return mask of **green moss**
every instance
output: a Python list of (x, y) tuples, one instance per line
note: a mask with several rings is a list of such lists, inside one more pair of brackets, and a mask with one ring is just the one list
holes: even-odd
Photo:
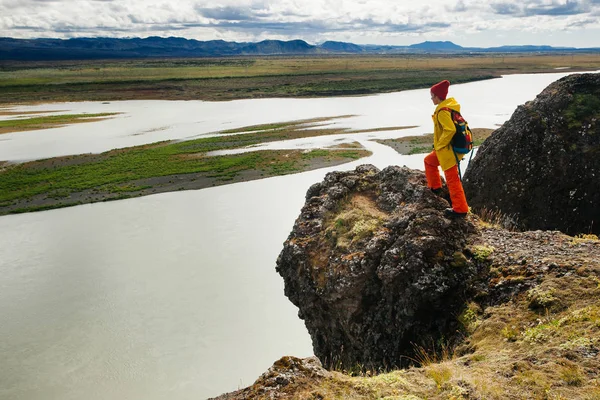
[(352, 198), (348, 198), (339, 204), (339, 208), (328, 219), (325, 235), (339, 247), (343, 248), (347, 248), (354, 242), (371, 237), (375, 232), (381, 228), (383, 222), (386, 218), (386, 214), (381, 212), (373, 202), (373, 201), (363, 196), (358, 195)]
[(549, 310), (547, 309), (557, 308), (560, 304), (559, 299), (555, 295), (555, 289), (544, 290), (538, 287), (528, 290), (527, 296), (529, 303), (529, 308), (534, 310), (538, 309), (542, 309)]
[(473, 256), (477, 261), (482, 262), (486, 261), (494, 251), (495, 249), (491, 246), (480, 245), (476, 245), (471, 248), (471, 251), (473, 255)]
[(573, 94), (573, 100), (564, 112), (564, 116), (566, 117), (569, 128), (575, 128), (580, 127), (583, 123), (595, 118), (600, 118), (600, 96), (596, 94)]
[(382, 224), (382, 220), (369, 215), (360, 210), (351, 210), (340, 214), (334, 223), (332, 235), (337, 241), (337, 246), (347, 248), (352, 242), (370, 237)]

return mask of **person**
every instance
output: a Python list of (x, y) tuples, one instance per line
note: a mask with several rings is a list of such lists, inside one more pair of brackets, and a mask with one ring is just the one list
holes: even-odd
[(448, 109), (460, 112), (460, 106), (454, 98), (447, 98), (450, 83), (447, 79), (432, 86), (430, 90), (431, 99), (436, 108), (432, 116), (434, 127), (433, 151), (425, 157), (424, 162), (428, 187), (436, 194), (441, 195), (442, 183), (438, 167), (441, 167), (444, 172), (450, 197), (451, 207), (444, 212), (447, 217), (454, 218), (466, 217), (469, 209), (459, 174), (457, 162), (461, 160), (464, 155), (455, 153), (451, 145), (451, 140), (456, 132), (456, 128), (452, 119), (451, 113)]

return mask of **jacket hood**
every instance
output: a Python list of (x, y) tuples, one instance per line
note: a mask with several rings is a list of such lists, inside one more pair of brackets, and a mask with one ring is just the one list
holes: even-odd
[(438, 104), (435, 110), (435, 114), (436, 113), (442, 108), (449, 108), (455, 111), (460, 112), (460, 104), (452, 97), (451, 97), (444, 100)]

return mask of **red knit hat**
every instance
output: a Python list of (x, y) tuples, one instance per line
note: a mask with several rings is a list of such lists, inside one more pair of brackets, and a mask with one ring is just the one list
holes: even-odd
[(449, 85), (450, 87), (450, 83), (448, 80), (444, 80), (432, 86), (430, 90), (432, 94), (433, 94), (442, 100), (445, 100), (447, 96)]

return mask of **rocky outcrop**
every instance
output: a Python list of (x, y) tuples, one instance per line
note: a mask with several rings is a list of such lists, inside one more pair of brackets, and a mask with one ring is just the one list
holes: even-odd
[(428, 190), (424, 173), (406, 168), (390, 167), (380, 171), (373, 166), (364, 165), (354, 171), (329, 173), (322, 182), (314, 185), (307, 191), (306, 202), (277, 261), (277, 270), (284, 279), (286, 296), (299, 308), (299, 316), (303, 319), (312, 338), (314, 352), (327, 368), (353, 368), (386, 369), (403, 365), (414, 355), (415, 346), (451, 341), (458, 329), (457, 316), (474, 289), (474, 282), (485, 271), (484, 258), (475, 257), (475, 252), (467, 247), (467, 238), (477, 232), (470, 218), (451, 220), (442, 215), (448, 203)]
[(514, 400), (544, 398), (587, 399), (597, 398), (600, 371), (600, 241), (594, 236), (571, 237), (556, 231), (513, 232), (482, 221), (471, 215), (471, 219), (478, 227), (478, 233), (467, 239), (475, 258), (488, 260), (490, 264), (488, 278), (478, 284), (478, 294), (459, 317), (464, 329), (464, 340), (454, 349), (450, 347), (447, 354), (431, 353), (423, 366), (382, 374), (372, 371), (352, 377), (339, 372), (323, 370), (315, 359), (301, 360), (287, 356), (278, 361), (250, 387), (217, 398), (221, 400), (300, 399), (373, 399), (378, 398), (414, 400), (421, 399), (441, 400), (454, 399), (493, 399)]
[(294, 390), (294, 386), (303, 384), (310, 381), (312, 385), (320, 383), (323, 379), (328, 378), (331, 374), (323, 368), (319, 360), (315, 357), (311, 357), (303, 359), (295, 357), (285, 356), (278, 360), (249, 387), (230, 393), (225, 394), (215, 398), (212, 400), (241, 400), (262, 398), (273, 399), (284, 399), (294, 397), (287, 393), (287, 388)]
[(470, 205), (476, 210), (498, 213), (513, 220), (518, 227), (525, 229), (559, 230), (568, 234), (589, 233), (600, 233), (600, 139), (600, 74), (578, 74), (563, 78), (547, 87), (535, 100), (519, 106), (509, 121), (491, 135), (483, 144), (465, 172), (464, 186)]

